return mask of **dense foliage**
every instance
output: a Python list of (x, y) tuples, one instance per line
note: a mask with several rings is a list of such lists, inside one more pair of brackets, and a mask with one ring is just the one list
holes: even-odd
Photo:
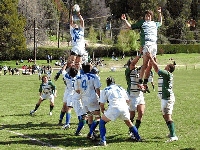
[(18, 3), (14, 0), (1, 0), (0, 5), (0, 58), (5, 59), (11, 59), (9, 58), (16, 54), (17, 56), (17, 53), (15, 53), (11, 52), (15, 50), (17, 51), (21, 51), (26, 49), (26, 40), (24, 34), (25, 21), (23, 17), (22, 16), (18, 14), (17, 7), (16, 7)]
[[(198, 28), (200, 14), (198, 9), (200, 5), (197, 0), (122, 0), (124, 1), (116, 0), (107, 0), (103, 1), (95, 0), (87, 1), (89, 0), (44, 0), (46, 1), (36, 0), (32, 1), (28, 0), (1, 0), (0, 5), (0, 35), (1, 39), (0, 44), (0, 58), (5, 59), (20, 58), (29, 55), (33, 55), (34, 47), (44, 47), (53, 35), (58, 42), (58, 49), (59, 47), (59, 40), (61, 40), (69, 42), (70, 37), (69, 32), (69, 15), (71, 7), (76, 3), (80, 5), (81, 13), (85, 20), (85, 24), (86, 28), (85, 33), (85, 37), (94, 42), (99, 42), (105, 44), (115, 44), (116, 47), (122, 51), (137, 50), (137, 31), (132, 34), (126, 31), (122, 31), (122, 22), (120, 18), (121, 14), (125, 13), (131, 23), (133, 23), (144, 16), (144, 12), (146, 9), (150, 9), (154, 11), (154, 21), (158, 18), (157, 10), (158, 6), (162, 6), (163, 24), (159, 31), (158, 38), (158, 44), (199, 44), (199, 26)], [(194, 20), (196, 24), (191, 26), (189, 20)], [(124, 44), (124, 40), (132, 41), (129, 43)], [(127, 32), (126, 37), (123, 38), (123, 32)], [(13, 53), (12, 51), (17, 51), (17, 53)], [(28, 48), (27, 52), (26, 46)]]

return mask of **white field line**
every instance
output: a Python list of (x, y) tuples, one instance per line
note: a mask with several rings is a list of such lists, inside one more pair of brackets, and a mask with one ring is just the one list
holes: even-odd
[[(43, 142), (37, 139), (33, 138), (29, 136), (27, 136), (21, 133), (12, 131), (10, 130), (2, 129), (8, 132), (12, 133), (16, 135), (18, 135), (24, 138), (30, 139), (32, 141), (36, 141), (38, 143), (43, 144), (41, 145), (46, 146), (56, 150), (66, 150), (64, 149), (63, 148), (54, 146), (48, 143)], [(86, 150), (99, 147), (100, 146), (90, 146), (92, 147), (88, 147), (75, 149), (73, 150)]]
[(9, 130), (3, 129), (6, 131), (12, 133), (16, 135), (18, 135), (24, 138), (30, 139), (32, 141), (36, 141), (38, 143), (43, 144), (41, 145), (45, 146), (58, 150), (65, 150), (63, 148), (57, 147), (52, 145), (48, 143), (43, 142), (39, 140), (25, 135), (21, 133), (16, 132)]

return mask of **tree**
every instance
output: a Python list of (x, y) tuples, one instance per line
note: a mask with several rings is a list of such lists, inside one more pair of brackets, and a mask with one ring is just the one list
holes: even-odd
[(93, 26), (92, 25), (89, 29), (88, 37), (90, 41), (91, 42), (93, 43), (97, 43), (97, 37), (98, 33), (96, 32), (95, 31)]
[(12, 51), (22, 51), (26, 49), (26, 40), (24, 34), (25, 21), (23, 17), (19, 14), (18, 13), (17, 8), (18, 4), (17, 1), (9, 0), (1, 0), (0, 5), (0, 47), (1, 51), (0, 52), (0, 56), (3, 60), (7, 60), (11, 58), (14, 54)]
[(116, 46), (124, 52), (124, 51), (137, 50), (138, 50), (139, 46), (140, 48), (140, 43), (136, 41), (140, 38), (139, 35), (139, 34), (134, 31), (130, 30), (127, 30), (123, 29), (122, 31), (121, 29), (119, 36), (118, 34), (118, 38)]

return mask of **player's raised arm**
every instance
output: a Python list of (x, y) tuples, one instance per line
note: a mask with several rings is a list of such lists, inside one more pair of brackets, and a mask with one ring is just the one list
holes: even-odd
[(121, 18), (125, 23), (128, 28), (131, 29), (131, 24), (126, 20), (126, 16), (127, 15), (123, 14), (122, 13)]
[(160, 6), (158, 9), (158, 20), (162, 26), (162, 14), (161, 13), (162, 11)]

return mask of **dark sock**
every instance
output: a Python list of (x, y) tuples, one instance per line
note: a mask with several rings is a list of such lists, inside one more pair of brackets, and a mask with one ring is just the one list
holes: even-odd
[(63, 120), (63, 118), (65, 114), (66, 113), (61, 111), (60, 116), (60, 120)]
[(144, 79), (144, 80), (143, 84), (147, 84), (148, 83), (148, 79)]
[(166, 123), (170, 132), (170, 136), (172, 137), (176, 136), (175, 132), (175, 128), (174, 123), (173, 121), (170, 121), (166, 122)]
[(143, 82), (143, 80), (141, 79), (139, 79), (139, 84), (142, 84)]
[(35, 111), (39, 108), (40, 104), (38, 105), (37, 103), (34, 110)]
[(54, 106), (51, 106), (50, 104), (50, 112), (53, 110)]
[(136, 120), (135, 126), (138, 130), (139, 129), (141, 122), (140, 120)]

